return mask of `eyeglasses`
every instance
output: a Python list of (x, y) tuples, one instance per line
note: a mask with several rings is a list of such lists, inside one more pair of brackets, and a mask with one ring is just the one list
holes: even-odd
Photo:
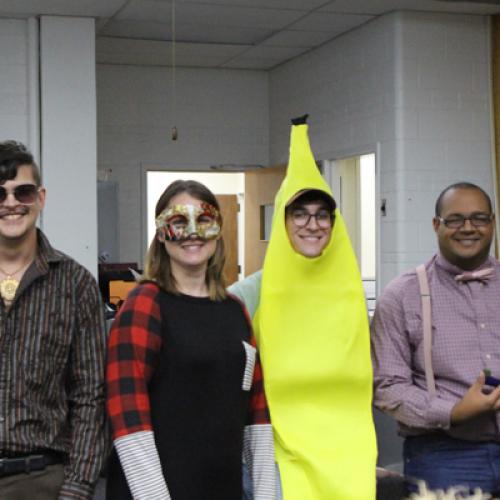
[(306, 227), (310, 222), (311, 218), (315, 219), (316, 223), (320, 228), (325, 229), (331, 227), (333, 220), (332, 213), (327, 210), (319, 210), (315, 213), (310, 213), (306, 211), (302, 210), (293, 210), (289, 215), (294, 224), (298, 227)]
[(460, 214), (455, 214), (451, 215), (447, 218), (437, 217), (438, 220), (442, 223), (448, 228), (453, 229), (458, 229), (462, 227), (465, 223), (465, 221), (469, 220), (473, 227), (485, 227), (489, 225), (492, 221), (492, 214), (480, 213), (474, 213), (468, 216)]
[(15, 187), (11, 190), (7, 190), (4, 186), (0, 186), (0, 203), (4, 203), (7, 199), (8, 195), (12, 193), (18, 202), (24, 205), (30, 205), (35, 203), (37, 198), (38, 193), (40, 188), (33, 184), (22, 184)]

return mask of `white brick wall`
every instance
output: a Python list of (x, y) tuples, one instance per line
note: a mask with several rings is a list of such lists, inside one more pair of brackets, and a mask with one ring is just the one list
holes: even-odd
[(311, 140), (314, 151), (321, 159), (331, 159), (339, 154), (361, 146), (372, 146), (378, 140), (386, 140), (394, 137), (394, 37), (394, 16), (386, 16), (353, 31), (316, 50), (277, 68), (270, 75), (270, 94), (271, 162), (286, 160), (288, 146), (289, 118), (305, 112), (310, 112)]
[[(487, 18), (478, 16), (446, 15), (413, 14), (400, 15), (400, 68), (413, 68), (397, 76), (401, 97), (396, 113), (400, 120), (411, 120), (414, 125), (410, 133), (398, 139), (396, 148), (401, 151), (400, 160), (396, 167), (401, 186), (399, 211), (405, 219), (413, 218), (418, 239), (416, 244), (411, 244), (399, 233), (399, 250), (393, 263), (397, 272), (417, 264), (428, 257), (437, 247), (431, 225), (435, 200), (440, 191), (451, 183), (465, 180), (479, 184), (489, 193), (493, 194), (490, 142), (489, 50), (488, 41), (489, 34)], [(382, 184), (382, 191), (392, 193)], [(386, 273), (386, 279), (393, 277)]]
[(428, 258), (437, 248), (431, 224), (435, 199), (441, 190), (450, 183), (462, 180), (478, 183), (489, 192), (493, 193), (490, 151), (490, 119), (488, 26), (486, 18), (477, 16), (407, 13), (397, 13), (381, 17), (271, 72), (270, 89), (271, 163), (286, 161), (290, 117), (309, 111), (312, 147), (318, 159), (331, 159), (375, 150), (379, 143), (380, 190), (379, 197), (387, 199), (387, 217), (381, 218), (379, 282), (382, 286), (402, 271)]
[[(97, 72), (98, 120), (98, 163), (101, 176), (111, 169), (108, 179), (119, 181), (120, 245), (120, 261), (141, 261), (145, 245), (145, 218), (141, 196), (146, 195), (143, 191), (143, 166), (180, 167), (187, 169), (207, 169), (210, 165), (227, 164), (268, 164), (269, 153), (268, 104), (268, 73), (257, 71), (217, 70), (177, 68), (177, 117), (172, 116), (172, 93), (171, 70), (159, 67), (98, 65)], [(171, 127), (176, 124), (180, 137), (175, 143), (170, 139)]]

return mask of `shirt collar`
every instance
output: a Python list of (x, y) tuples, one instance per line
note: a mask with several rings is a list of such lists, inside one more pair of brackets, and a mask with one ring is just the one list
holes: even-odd
[(41, 274), (45, 274), (48, 270), (50, 264), (58, 262), (62, 260), (62, 254), (53, 248), (50, 244), (47, 238), (41, 230), (37, 228), (37, 256), (35, 262), (36, 266), (38, 270)]
[(48, 240), (41, 230), (37, 228), (37, 253), (34, 261), (28, 268), (23, 276), (20, 286), (17, 292), (16, 300), (36, 279), (47, 274), (49, 270), (49, 266), (62, 260), (63, 254), (54, 249), (50, 244)]
[[(452, 264), (444, 258), (442, 254), (438, 253), (436, 259), (436, 265), (443, 270), (454, 277), (455, 276), (464, 273), (465, 270), (459, 267)], [(475, 271), (490, 267), (492, 268), (496, 276), (496, 265), (497, 261), (492, 256), (488, 256), (488, 257), (480, 266), (470, 271)]]

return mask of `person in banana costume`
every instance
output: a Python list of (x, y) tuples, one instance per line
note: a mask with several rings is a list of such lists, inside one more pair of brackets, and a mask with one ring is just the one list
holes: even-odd
[(231, 287), (229, 291), (243, 299), (251, 315), (265, 375), (265, 385), (274, 433), (283, 500), (375, 500), (376, 478), (376, 441), (372, 415), (372, 369), (370, 357), (369, 326), (361, 277), (342, 216), (337, 208), (330, 188), (321, 175), (310, 148), (306, 115), (292, 121), (290, 157), (286, 176), (276, 196), (271, 235), (262, 270)]

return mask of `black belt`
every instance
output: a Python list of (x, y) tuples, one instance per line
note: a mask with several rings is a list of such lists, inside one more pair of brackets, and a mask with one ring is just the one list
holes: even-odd
[(63, 461), (60, 453), (48, 451), (38, 453), (34, 453), (29, 455), (9, 456), (0, 456), (0, 477), (8, 476), (23, 473), (29, 473), (33, 471), (37, 471), (44, 470), (47, 466), (62, 463)]

